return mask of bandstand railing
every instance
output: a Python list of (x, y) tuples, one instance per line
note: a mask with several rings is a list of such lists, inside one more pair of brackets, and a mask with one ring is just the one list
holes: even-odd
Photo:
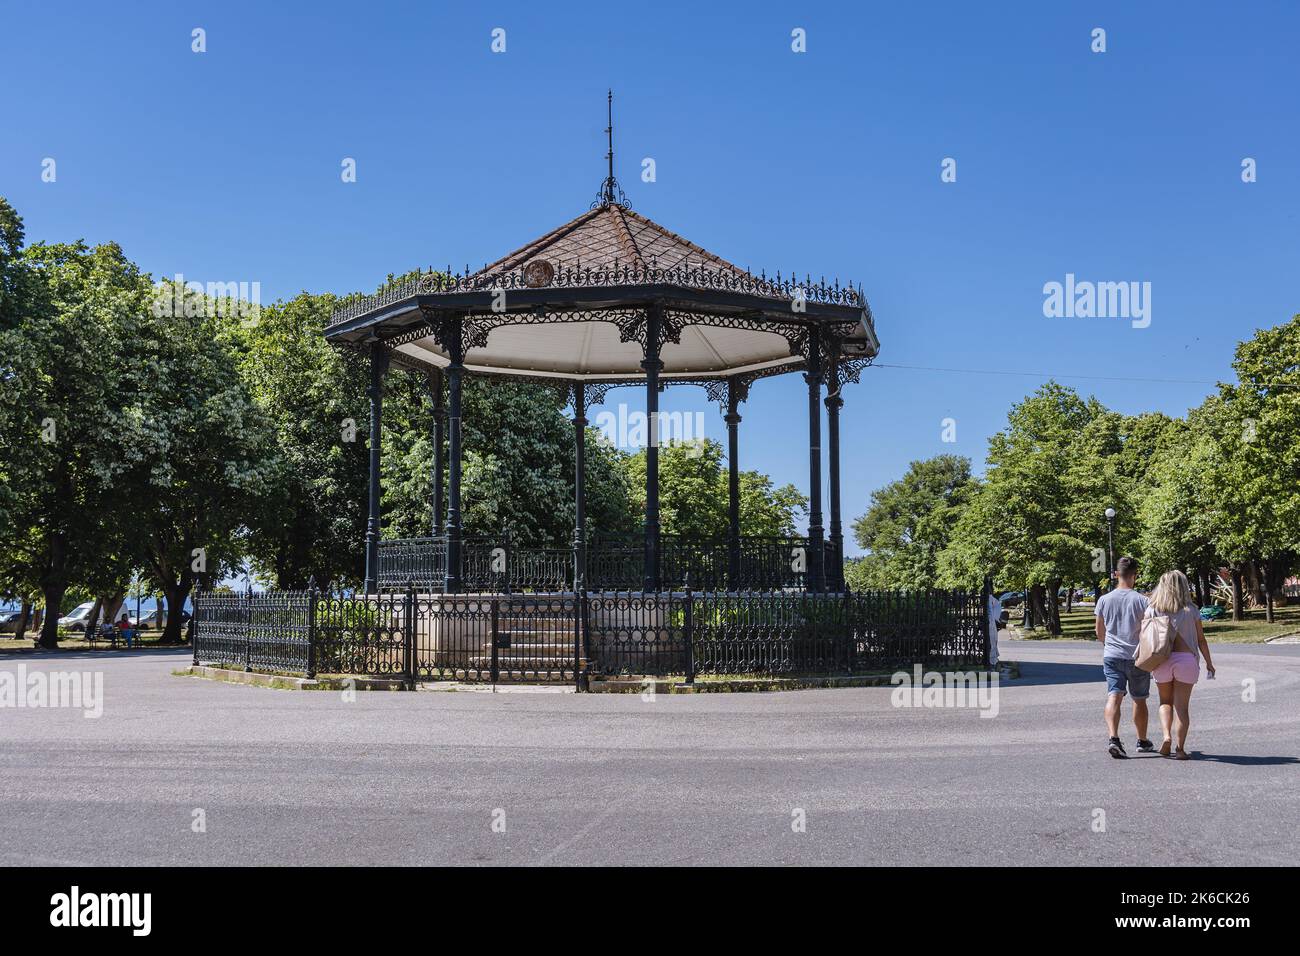
[(422, 681), (560, 681), (587, 688), (591, 680), (621, 676), (681, 676), (690, 683), (698, 676), (773, 675), (854, 676), (921, 664), (928, 668), (987, 667), (991, 640), (987, 590), (870, 591), (853, 593), (664, 590), (659, 592), (595, 590), (558, 594), (496, 593), (420, 593), (413, 581), (405, 589), (369, 594), (317, 590), (313, 582), (306, 591), (253, 593), (199, 592), (194, 597), (194, 663), (291, 674), (365, 675), (401, 679), (411, 687)]
[[(644, 590), (648, 580), (652, 590), (692, 587), (703, 591), (800, 590), (807, 588), (813, 556), (806, 536), (741, 536), (738, 542), (724, 536), (705, 538), (664, 533), (659, 538), (657, 575), (646, 575), (644, 535), (639, 534), (594, 536), (586, 543), (583, 586), (599, 590)], [(567, 592), (579, 589), (574, 575), (580, 559), (573, 547), (525, 547), (504, 535), (468, 537), (462, 540), (461, 591), (469, 593)], [(448, 542), (446, 536), (382, 540), (379, 544), (378, 582), (380, 590), (402, 589), (411, 581), (423, 592), (442, 592), (447, 570)], [(825, 542), (826, 590), (843, 590), (842, 565), (831, 543)]]

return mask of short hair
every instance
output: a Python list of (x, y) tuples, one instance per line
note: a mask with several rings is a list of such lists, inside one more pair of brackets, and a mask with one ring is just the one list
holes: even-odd
[(1118, 577), (1128, 577), (1135, 576), (1138, 571), (1138, 563), (1136, 559), (1130, 556), (1124, 556), (1119, 559), (1116, 569)]

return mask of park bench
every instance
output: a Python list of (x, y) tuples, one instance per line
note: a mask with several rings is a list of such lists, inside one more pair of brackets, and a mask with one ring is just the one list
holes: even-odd
[[(100, 642), (107, 642), (111, 648), (116, 649), (120, 643), (125, 643), (122, 632), (115, 625), (106, 623), (99, 625), (87, 634), (87, 641), (93, 648)], [(139, 643), (140, 633), (138, 629), (131, 629), (132, 643)]]

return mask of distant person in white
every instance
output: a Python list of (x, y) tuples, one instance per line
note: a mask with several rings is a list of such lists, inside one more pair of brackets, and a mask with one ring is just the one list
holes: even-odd
[(990, 591), (987, 610), (988, 617), (989, 651), (989, 664), (995, 667), (998, 663), (998, 631), (1003, 612), (1003, 608), (996, 592)]

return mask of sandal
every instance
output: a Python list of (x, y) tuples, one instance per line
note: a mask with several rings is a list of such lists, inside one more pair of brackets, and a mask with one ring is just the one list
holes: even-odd
[(1187, 760), (1191, 759), (1189, 754), (1181, 747), (1177, 749), (1177, 754), (1175, 759), (1180, 760)]
[(1171, 739), (1166, 738), (1159, 749), (1159, 754), (1166, 757), (1170, 756), (1171, 753), (1172, 743)]

